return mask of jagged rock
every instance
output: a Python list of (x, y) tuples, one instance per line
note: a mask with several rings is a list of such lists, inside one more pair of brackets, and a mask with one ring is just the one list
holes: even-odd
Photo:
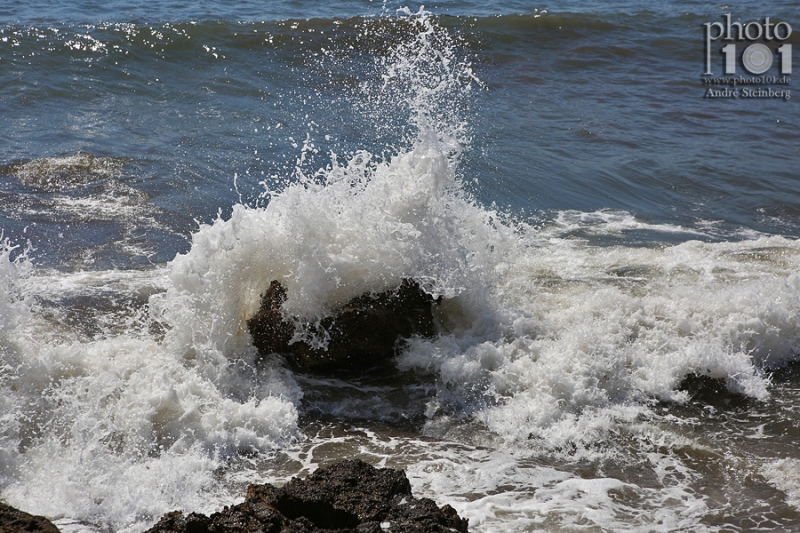
[(339, 309), (336, 314), (321, 321), (319, 326), (329, 334), (327, 349), (315, 348), (305, 341), (290, 342), (295, 332), (294, 322), (283, 317), (280, 309), (287, 297), (286, 289), (277, 281), (273, 281), (263, 296), (260, 309), (247, 323), (255, 345), (263, 355), (278, 353), (284, 355), (289, 365), (296, 370), (311, 372), (331, 372), (346, 373), (361, 372), (370, 368), (387, 366), (407, 339), (415, 335), (428, 338), (436, 335), (432, 307), (436, 301), (420, 287), (416, 281), (405, 279), (397, 289), (376, 294), (366, 294), (353, 299)]
[(403, 471), (384, 468), (379, 470), (360, 460), (346, 460), (318, 470), (303, 480), (295, 478), (279, 489), (269, 484), (250, 486), (244, 502), (207, 517), (196, 513), (185, 516), (179, 512), (167, 513), (148, 533), (346, 533), (468, 533), (468, 520), (460, 518), (454, 509), (448, 505), (440, 508), (428, 498), (417, 499), (411, 493), (410, 484)]
[(60, 533), (59, 529), (51, 522), (47, 519), (41, 516), (35, 516), (0, 502), (0, 533)]

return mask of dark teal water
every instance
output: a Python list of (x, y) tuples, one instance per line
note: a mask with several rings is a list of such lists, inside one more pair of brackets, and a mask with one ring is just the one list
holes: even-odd
[[(255, 206), (269, 177), (291, 175), (299, 150), (293, 146), (308, 135), (320, 151), (392, 150), (404, 136), (403, 110), (387, 105), (382, 118), (353, 107), (357, 83), (369, 81), (375, 56), (404, 30), (391, 22), (358, 16), (394, 12), (393, 7), (361, 2), (333, 3), (326, 7), (300, 3), (219, 3), (203, 7), (190, 3), (48, 3), (5, 6), (0, 39), (3, 151), (3, 226), (6, 237), (36, 241), (40, 260), (67, 268), (89, 248), (108, 250), (94, 254), (100, 268), (164, 262), (183, 250), (194, 220), (206, 221), (238, 201)], [(695, 3), (562, 8), (513, 4), (493, 6), (441, 5), (441, 23), (463, 37), (462, 48), (485, 85), (464, 104), (472, 138), (461, 171), (481, 202), (548, 221), (562, 210), (622, 209), (645, 221), (693, 227), (712, 223), (718, 239), (744, 230), (795, 236), (798, 202), (794, 162), (798, 156), (796, 99), (710, 100), (701, 96), (703, 22), (721, 20), (722, 9)], [(120, 254), (111, 250), (126, 230), (113, 221), (97, 221), (61, 240), (60, 235), (74, 217), (60, 212), (54, 191), (36, 191), (15, 179), (8, 165), (79, 152), (121, 159), (116, 180), (145, 194), (156, 223), (134, 220), (143, 254)], [(97, 181), (63, 191), (70, 196), (93, 195), (104, 183)], [(13, 207), (27, 204), (55, 215), (41, 220)], [(792, 7), (785, 3), (770, 11), (773, 20), (791, 19)], [(308, 168), (325, 165), (324, 154), (307, 162)], [(385, 129), (386, 120), (400, 126)]]

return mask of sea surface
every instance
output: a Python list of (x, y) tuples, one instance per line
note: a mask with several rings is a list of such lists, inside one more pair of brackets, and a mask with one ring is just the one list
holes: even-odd
[[(0, 14), (0, 500), (55, 521), (65, 533), (141, 533), (171, 509), (210, 513), (241, 500), (249, 482), (281, 483), (344, 457), (407, 470), (415, 494), (453, 505), (475, 532), (800, 531), (800, 83), (790, 71), (800, 72), (800, 2), (616, 1), (439, 1), (424, 4), (388, 1), (3, 0)], [(311, 325), (357, 295), (391, 288), (412, 277), (443, 302), (436, 307), (437, 338), (411, 340), (388, 374), (322, 377), (293, 373), (277, 355), (258, 356), (245, 325), (272, 279), (287, 286), (286, 312)], [(706, 41), (706, 34), (738, 22), (755, 32), (768, 18), (779, 36)], [(736, 74), (725, 74), (725, 44), (737, 46)]]

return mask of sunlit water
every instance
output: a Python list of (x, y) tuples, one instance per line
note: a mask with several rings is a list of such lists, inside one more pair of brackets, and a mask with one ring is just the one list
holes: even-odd
[[(533, 4), (522, 2), (413, 5), (351, 1), (321, 5), (309, 2), (212, 4), (108, 2), (101, 6), (40, 2), (0, 7), (0, 124), (4, 133), (0, 163), (0, 390), (0, 496), (5, 502), (55, 520), (65, 531), (143, 531), (171, 509), (210, 513), (241, 500), (248, 482), (280, 483), (343, 457), (407, 469), (415, 493), (455, 507), (475, 531), (705, 531), (800, 530), (800, 382), (796, 362), (800, 339), (800, 274), (797, 99), (703, 99), (703, 25), (734, 9), (696, 2)], [(293, 374), (277, 356), (259, 358), (245, 328), (271, 279), (287, 286), (286, 312), (313, 323), (357, 295), (394, 287), (410, 276), (443, 301), (435, 310), (439, 336), (411, 341), (389, 374), (328, 378)], [(739, 20), (794, 20), (798, 4), (737, 5)]]

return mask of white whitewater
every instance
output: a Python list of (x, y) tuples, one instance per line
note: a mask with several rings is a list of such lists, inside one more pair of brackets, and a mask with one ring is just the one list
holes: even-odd
[[(722, 380), (731, 391), (764, 401), (770, 395), (766, 369), (792, 361), (800, 345), (800, 243), (779, 236), (711, 243), (694, 240), (666, 247), (597, 246), (569, 234), (576, 228), (617, 236), (633, 229), (692, 234), (683, 228), (648, 224), (627, 213), (565, 213), (538, 229), (474, 202), (459, 179), (459, 158), (468, 143), (468, 125), (441, 101), (468, 97), (468, 87), (481, 87), (447, 35), (426, 13), (402, 13), (418, 31), (388, 55), (380, 84), (365, 85), (367, 108), (404, 98), (413, 135), (390, 158), (363, 152), (333, 159), (332, 165), (311, 174), (300, 165), (294, 178), (262, 210), (237, 204), (230, 217), (199, 228), (192, 236), (191, 250), (162, 268), (146, 272), (57, 273), (40, 270), (7, 242), (0, 255), (0, 486), (4, 500), (35, 513), (63, 519), (69, 528), (139, 532), (168, 510), (181, 509), (210, 512), (239, 499), (242, 482), (272, 477), (269, 460), (281, 452), (313, 468), (307, 452), (325, 441), (300, 430), (297, 412), (305, 391), (277, 359), (259, 363), (244, 325), (272, 278), (288, 287), (287, 313), (316, 321), (355, 295), (390, 288), (409, 276), (446, 301), (436, 310), (442, 334), (435, 340), (415, 340), (398, 361), (398, 368), (435, 376), (435, 390), (426, 403), (423, 435), (393, 439), (362, 432), (352, 441), (382, 462), (404, 462), (421, 494), (451, 503), (472, 522), (472, 531), (523, 531), (595, 526), (615, 530), (700, 530), (706, 502), (688, 487), (694, 476), (669, 449), (701, 447), (677, 434), (653, 407), (657, 401), (683, 402), (680, 383), (690, 373)], [(40, 300), (87, 294), (110, 285), (120, 294), (156, 293), (122, 325), (89, 339), (79, 336)], [(584, 478), (554, 466), (553, 460), (617, 462), (620, 469)], [(769, 466), (780, 486), (792, 486), (799, 469), (792, 463)], [(620, 472), (641, 462), (654, 481), (646, 486), (623, 478)], [(241, 457), (264, 457), (251, 471)]]

